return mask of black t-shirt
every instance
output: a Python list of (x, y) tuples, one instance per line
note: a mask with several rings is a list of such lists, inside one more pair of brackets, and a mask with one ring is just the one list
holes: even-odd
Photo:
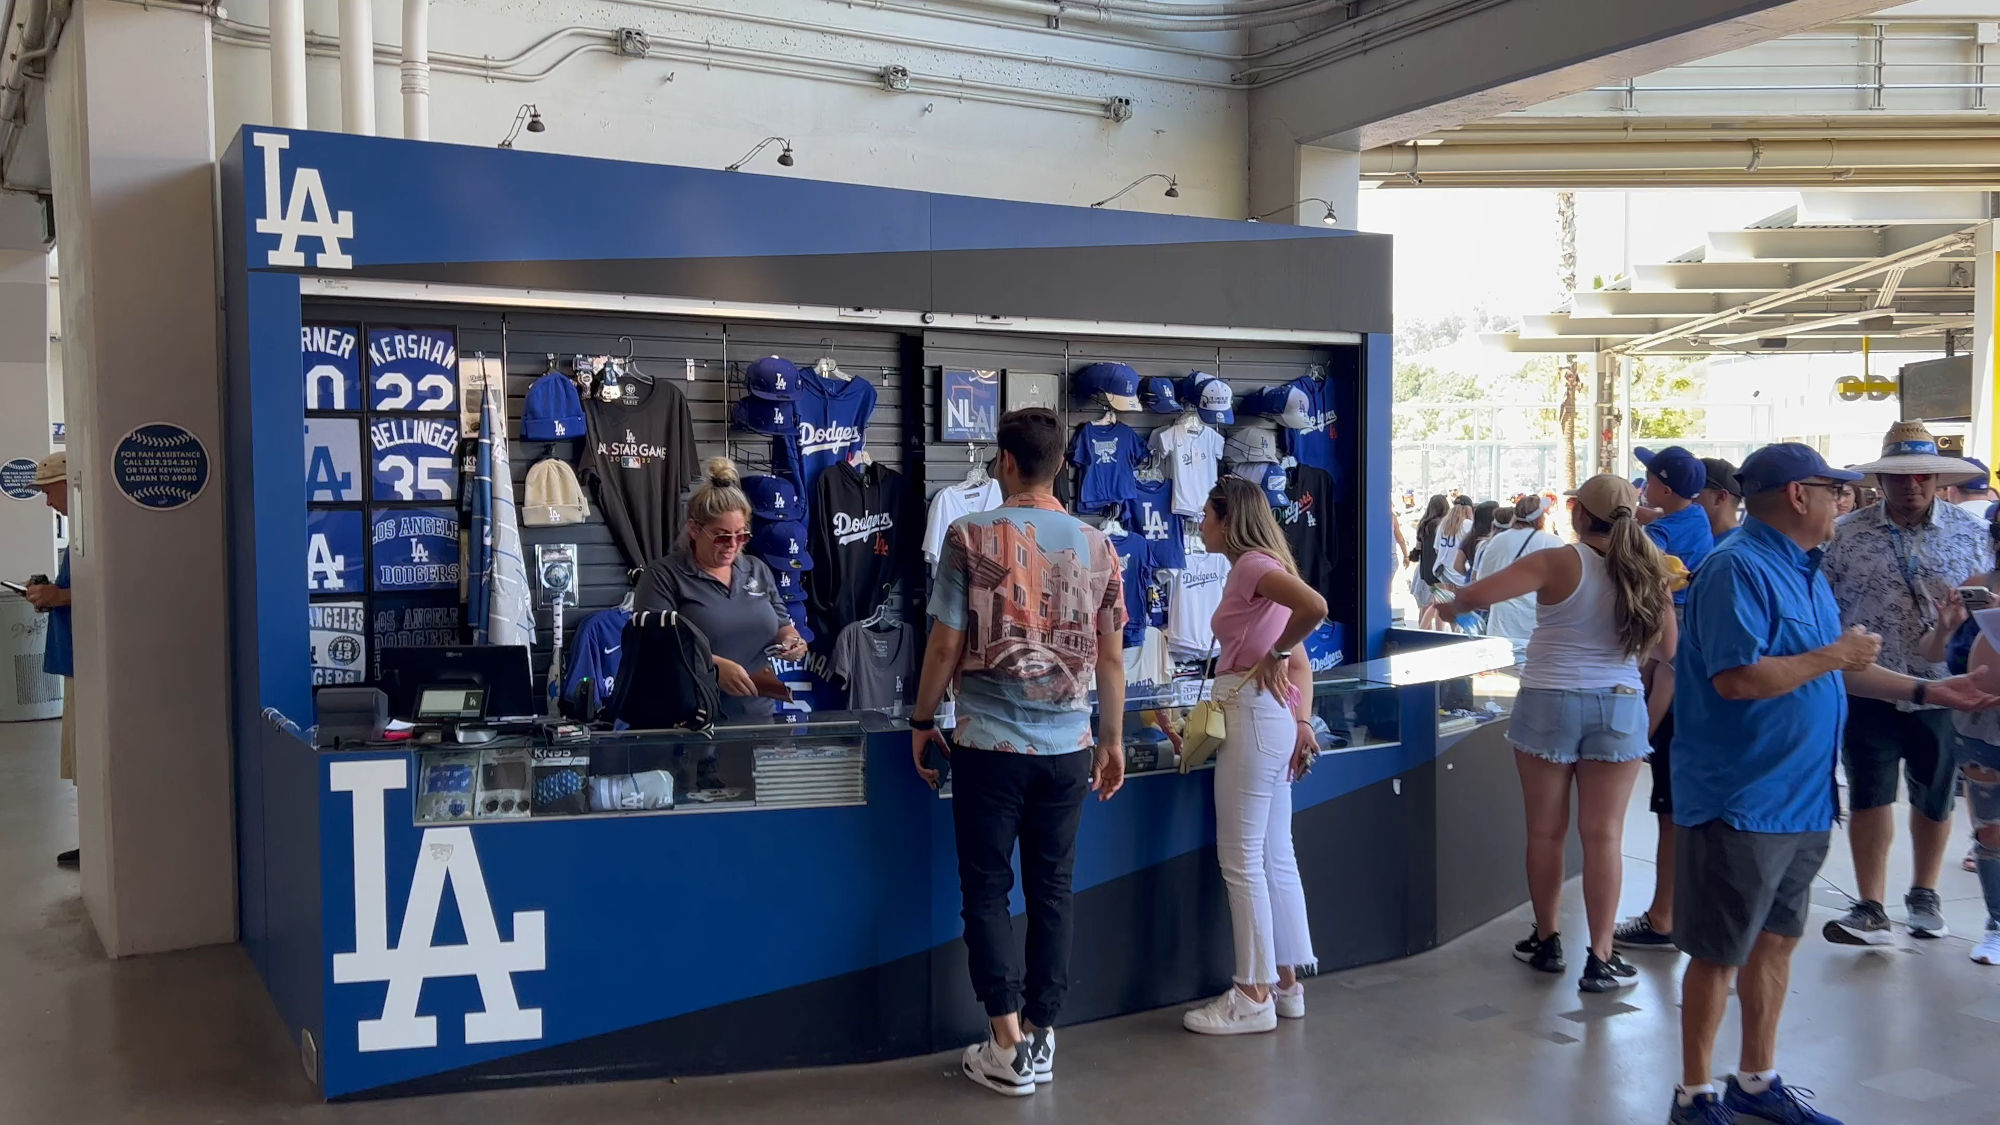
[(594, 493), (599, 509), (630, 566), (643, 567), (667, 553), (685, 519), (684, 497), (699, 468), (690, 411), (684, 392), (667, 382), (658, 382), (649, 387), (640, 383), (636, 403), (584, 400), (588, 430), (580, 460), (581, 482)]
[(1276, 512), (1303, 579), (1315, 589), (1323, 592), (1332, 590), (1337, 579), (1338, 545), (1332, 477), (1325, 469), (1300, 464), (1288, 472), (1288, 492), (1292, 503)]
[(903, 475), (875, 463), (860, 469), (845, 460), (819, 474), (810, 506), (810, 551), (815, 565), (809, 580), (814, 629), (828, 646), (846, 625), (870, 615), (894, 579), (899, 521), (902, 515)]

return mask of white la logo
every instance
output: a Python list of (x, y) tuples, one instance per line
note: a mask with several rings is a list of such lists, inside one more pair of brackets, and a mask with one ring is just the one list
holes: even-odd
[(281, 134), (253, 133), (253, 144), (263, 150), (264, 212), (256, 221), (257, 233), (279, 235), (278, 247), (267, 254), (268, 266), (302, 268), (306, 263), (304, 254), (297, 249), (300, 237), (317, 238), (321, 243), (321, 252), (315, 255), (314, 266), (327, 269), (352, 269), (352, 258), (342, 249), (341, 240), (354, 238), (352, 211), (332, 211), (318, 169), (300, 167), (294, 170), (290, 199), (283, 200), (280, 152), (289, 147), (290, 138)]
[[(333, 954), (332, 969), (335, 984), (387, 982), (382, 1018), (358, 1021), (357, 1033), (360, 1052), (436, 1047), (436, 1017), (416, 1014), (420, 993), (426, 979), (476, 976), (483, 1010), (464, 1015), (464, 1038), (467, 1044), (538, 1040), (542, 1035), (541, 1008), (520, 1008), (510, 974), (546, 970), (545, 917), (542, 911), (514, 912), (512, 941), (501, 940), (469, 826), (427, 829), (423, 835), (397, 946), (388, 946), (385, 827), (385, 794), (407, 786), (407, 767), (402, 760), (335, 762), (330, 768), (331, 790), (352, 793), (355, 900), (355, 952)], [(442, 897), (448, 881), (457, 904), (467, 942), (457, 945), (432, 944)]]
[(431, 557), (428, 548), (421, 542), (414, 542), (411, 546), (411, 562), (416, 563), (430, 563)]

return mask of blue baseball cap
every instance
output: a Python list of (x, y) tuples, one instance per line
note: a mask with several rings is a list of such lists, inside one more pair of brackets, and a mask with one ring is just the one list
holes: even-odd
[(742, 479), (740, 487), (751, 503), (753, 515), (762, 520), (777, 521), (798, 520), (803, 518), (804, 510), (796, 486), (786, 479), (767, 475), (753, 475)]
[(1215, 380), (1216, 376), (1200, 371), (1191, 371), (1188, 375), (1179, 380), (1176, 386), (1176, 392), (1179, 399), (1189, 406), (1193, 406), (1199, 398), (1200, 387), (1207, 382)]
[(1234, 396), (1232, 388), (1221, 380), (1211, 376), (1202, 376), (1202, 380), (1197, 386), (1195, 395), (1188, 399), (1195, 406), (1202, 421), (1215, 425), (1229, 425), (1235, 423)]
[(1736, 478), (1747, 496), (1782, 487), (1787, 484), (1818, 477), (1833, 481), (1850, 482), (1862, 479), (1863, 474), (1835, 468), (1829, 465), (1817, 450), (1801, 443), (1785, 442), (1765, 446), (1751, 453), (1737, 470)]
[(580, 395), (575, 382), (568, 374), (551, 371), (534, 381), (527, 392), (522, 414), (521, 429), (523, 439), (529, 441), (556, 441), (580, 438), (585, 435), (585, 423)]
[(1178, 400), (1172, 379), (1159, 376), (1147, 378), (1141, 381), (1139, 396), (1141, 403), (1147, 411), (1163, 414), (1179, 413), (1183, 406)]
[(1649, 477), (1658, 478), (1677, 495), (1685, 499), (1695, 499), (1707, 482), (1707, 467), (1689, 451), (1679, 446), (1671, 446), (1657, 451), (1642, 448), (1634, 449), (1634, 457), (1647, 467)]
[(807, 596), (803, 577), (804, 571), (787, 566), (772, 566), (776, 588), (782, 601), (789, 603), (803, 602)]
[(789, 402), (795, 399), (802, 379), (799, 369), (787, 359), (773, 355), (756, 360), (747, 366), (745, 373), (746, 386), (751, 395), (771, 401)]
[(1088, 365), (1077, 373), (1075, 387), (1078, 396), (1086, 399), (1102, 396), (1115, 411), (1136, 411), (1141, 408), (1138, 400), (1139, 376), (1129, 365), (1115, 362), (1101, 362)]
[(809, 535), (805, 524), (795, 521), (762, 522), (752, 530), (750, 542), (750, 552), (763, 559), (776, 570), (781, 569), (807, 570), (812, 568), (808, 545)]
[(775, 436), (789, 436), (797, 433), (797, 419), (792, 403), (764, 399), (751, 395), (738, 400), (732, 408), (733, 425), (755, 432)]
[(1976, 467), (1977, 474), (1957, 482), (1956, 487), (1978, 490), (1984, 490), (1992, 487), (1990, 470), (1984, 462), (1973, 458), (1962, 458), (1969, 464)]

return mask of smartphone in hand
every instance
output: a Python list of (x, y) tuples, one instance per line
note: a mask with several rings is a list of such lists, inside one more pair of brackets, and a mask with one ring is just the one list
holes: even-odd
[(1993, 592), (1982, 586), (1961, 586), (1956, 588), (1955, 592), (1968, 611), (1976, 611), (1989, 608), (1993, 605), (1994, 597)]

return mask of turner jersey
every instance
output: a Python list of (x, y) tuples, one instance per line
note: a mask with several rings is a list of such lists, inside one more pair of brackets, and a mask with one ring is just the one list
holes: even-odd
[(407, 411), (448, 413), (458, 417), (457, 361), (454, 332), (449, 329), (371, 329), (368, 335), (369, 383), (368, 408), (372, 411)]
[(372, 419), (368, 430), (372, 471), (372, 499), (379, 501), (455, 500), (458, 492), (457, 452), (461, 433), (455, 417), (388, 417)]
[(1148, 542), (1153, 566), (1159, 569), (1174, 570), (1186, 565), (1182, 520), (1172, 509), (1173, 483), (1163, 480), (1156, 482), (1135, 482), (1133, 498), (1126, 503), (1123, 520), (1129, 533), (1143, 536)]
[(360, 412), (364, 407), (360, 384), (360, 358), (357, 329), (348, 326), (304, 325), (301, 330), (304, 373), (304, 403), (306, 411)]
[(365, 557), (362, 512), (355, 510), (310, 510), (307, 515), (308, 546), (306, 572), (308, 591), (313, 594), (359, 593), (363, 590)]
[(380, 591), (456, 589), (460, 581), (460, 545), (458, 512), (454, 509), (438, 508), (375, 510), (370, 537), (372, 542), (373, 590)]
[(357, 419), (308, 418), (304, 421), (307, 501), (311, 503), (357, 503), (363, 500), (359, 424)]

